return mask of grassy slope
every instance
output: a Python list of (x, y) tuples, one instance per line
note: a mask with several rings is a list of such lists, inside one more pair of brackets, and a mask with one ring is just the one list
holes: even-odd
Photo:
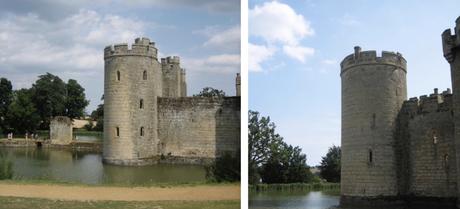
[(62, 201), (32, 198), (2, 197), (0, 197), (0, 209), (27, 209), (31, 208), (44, 209), (60, 209), (64, 208), (69, 209), (124, 209), (128, 208), (133, 209), (196, 209), (236, 209), (240, 208), (240, 201), (164, 201), (142, 202), (111, 201)]
[(69, 182), (52, 180), (42, 179), (38, 179), (34, 180), (30, 179), (15, 179), (13, 180), (0, 180), (0, 184), (43, 184), (54, 185), (73, 186), (77, 186), (100, 187), (163, 187), (161, 188), (168, 187), (181, 187), (206, 186), (211, 186), (236, 185), (240, 185), (240, 182), (234, 182), (230, 183), (225, 182), (221, 183), (205, 181), (201, 182), (179, 182), (161, 183), (151, 182), (144, 184), (135, 184), (135, 185), (127, 183), (125, 184), (121, 183), (113, 184), (85, 184), (77, 182)]

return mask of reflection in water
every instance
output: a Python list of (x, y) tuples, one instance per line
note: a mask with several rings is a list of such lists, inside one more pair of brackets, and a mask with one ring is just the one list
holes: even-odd
[(175, 182), (193, 182), (205, 180), (205, 170), (203, 166), (185, 165), (157, 165), (137, 167), (132, 167), (108, 165), (102, 164), (102, 157), (100, 153), (95, 153), (75, 151), (27, 148), (0, 148), (0, 152), (6, 155), (13, 163), (14, 178), (19, 179), (45, 179), (70, 182), (78, 182), (90, 184), (108, 184), (117, 183), (137, 185), (144, 184), (150, 182), (156, 183)]
[(293, 192), (285, 191), (282, 192), (265, 192), (251, 193), (249, 200), (249, 207), (252, 209), (281, 209), (285, 208), (296, 209), (302, 209), (306, 208), (311, 209), (327, 209), (339, 205), (339, 197), (336, 191), (331, 193), (327, 192), (315, 191), (291, 191)]
[(287, 191), (277, 191), (275, 192), (251, 192), (249, 198), (249, 208), (254, 209), (325, 209), (399, 209), (446, 209), (446, 205), (432, 205), (421, 204), (409, 206), (410, 205), (398, 206), (378, 205), (374, 204), (370, 206), (349, 206), (347, 207), (339, 206), (340, 196), (339, 191), (297, 191), (293, 192)]

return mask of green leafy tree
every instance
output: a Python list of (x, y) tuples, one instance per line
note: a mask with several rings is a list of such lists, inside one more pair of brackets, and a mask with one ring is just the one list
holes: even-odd
[(312, 181), (313, 176), (311, 173), (309, 168), (306, 163), (306, 155), (301, 153), (302, 150), (298, 147), (294, 147), (290, 145), (283, 143), (276, 153), (272, 153), (272, 154), (268, 160), (262, 167), (260, 174), (264, 183), (303, 183)]
[(46, 129), (49, 127), (50, 118), (56, 116), (61, 115), (65, 115), (66, 111), (66, 85), (59, 77), (49, 73), (44, 75), (40, 75), (38, 80), (33, 84), (32, 89), (33, 94), (32, 98), (34, 102), (41, 119), (42, 123), (41, 128)]
[(195, 97), (225, 97), (226, 95), (224, 91), (212, 88), (213, 87), (204, 87), (201, 92), (198, 94), (192, 95)]
[(99, 118), (103, 118), (104, 114), (104, 106), (103, 104), (99, 104), (96, 110), (94, 110), (91, 114), (91, 118), (94, 120), (98, 120)]
[[(103, 131), (104, 113), (104, 104), (100, 104), (100, 106), (99, 104), (96, 110), (95, 110), (91, 113), (91, 117), (92, 119), (97, 121), (96, 126), (92, 129), (95, 131)], [(102, 96), (101, 100), (105, 99), (104, 98), (104, 96)]]
[(320, 167), (320, 175), (321, 177), (329, 182), (340, 182), (341, 172), (341, 150), (340, 146), (334, 146), (330, 147), (326, 156), (322, 157), (322, 159), (319, 169)]
[(241, 167), (240, 168), (241, 164), (240, 156), (239, 152), (235, 155), (231, 155), (230, 153), (226, 153), (222, 156), (216, 159), (216, 161), (211, 165), (206, 167), (206, 178), (209, 180), (220, 182), (231, 182), (240, 181), (241, 177), (241, 171), (240, 173)]
[(248, 165), (249, 167), (249, 183), (254, 184), (259, 183), (260, 179), (259, 169), (263, 164), (267, 163), (272, 153), (276, 152), (276, 149), (278, 149), (282, 143), (282, 138), (279, 134), (275, 133), (275, 123), (271, 122), (269, 117), (261, 117), (259, 113), (255, 111), (249, 111), (248, 133), (249, 153)]
[(11, 104), (13, 96), (12, 85), (10, 81), (5, 78), (0, 78), (0, 133), (5, 130), (7, 129), (7, 125), (5, 121), (5, 120), (9, 105)]
[(32, 132), (36, 130), (40, 121), (40, 117), (34, 104), (32, 101), (32, 95), (30, 90), (26, 89), (21, 89), (14, 92), (14, 96), (13, 101), (9, 106), (9, 110), (6, 116), (6, 120), (10, 127), (15, 133), (19, 133)]
[(66, 116), (70, 117), (71, 118), (75, 118), (82, 117), (84, 114), (84, 109), (88, 106), (89, 102), (86, 98), (84, 93), (85, 89), (75, 80), (71, 79), (69, 79), (67, 85), (66, 83), (66, 88), (67, 92), (65, 105), (66, 111)]

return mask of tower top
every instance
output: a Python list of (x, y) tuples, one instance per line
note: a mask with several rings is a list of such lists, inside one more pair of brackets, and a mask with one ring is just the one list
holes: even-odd
[(350, 68), (359, 65), (369, 65), (373, 64), (388, 65), (392, 65), (402, 69), (406, 72), (406, 68), (407, 62), (399, 52), (382, 51), (381, 56), (377, 56), (377, 52), (375, 50), (367, 51), (361, 51), (361, 46), (354, 46), (354, 53), (347, 56), (341, 63), (341, 74)]
[(123, 43), (112, 45), (105, 47), (104, 52), (104, 59), (106, 59), (115, 56), (142, 56), (151, 57), (156, 59), (157, 57), (157, 51), (158, 51), (155, 47), (155, 43), (151, 42), (149, 38), (141, 37), (143, 38), (136, 38), (134, 43), (133, 43), (130, 48), (127, 43)]
[(443, 52), (444, 56), (449, 63), (453, 62), (454, 60), (454, 52), (453, 54), (454, 48), (460, 47), (460, 15), (456, 20), (456, 25), (454, 29), (454, 34), (452, 34), (451, 29), (446, 29), (442, 34), (442, 40)]

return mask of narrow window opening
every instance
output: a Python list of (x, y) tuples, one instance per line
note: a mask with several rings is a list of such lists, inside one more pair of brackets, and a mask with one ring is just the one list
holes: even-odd
[(432, 132), (432, 134), (433, 144), (437, 144), (438, 140), (437, 133), (434, 129)]
[(144, 106), (143, 99), (140, 99), (140, 101), (139, 105), (140, 109), (143, 109)]
[(120, 71), (117, 71), (117, 81), (120, 81)]
[(116, 136), (119, 137), (120, 135), (119, 127), (116, 127)]
[(445, 168), (448, 169), (449, 167), (449, 155), (447, 154), (444, 155), (444, 160)]
[(141, 127), (140, 130), (140, 136), (144, 136), (144, 127)]
[(369, 163), (373, 163), (373, 154), (372, 150), (369, 150)]
[(144, 71), (143, 74), (143, 80), (147, 80), (147, 71)]

